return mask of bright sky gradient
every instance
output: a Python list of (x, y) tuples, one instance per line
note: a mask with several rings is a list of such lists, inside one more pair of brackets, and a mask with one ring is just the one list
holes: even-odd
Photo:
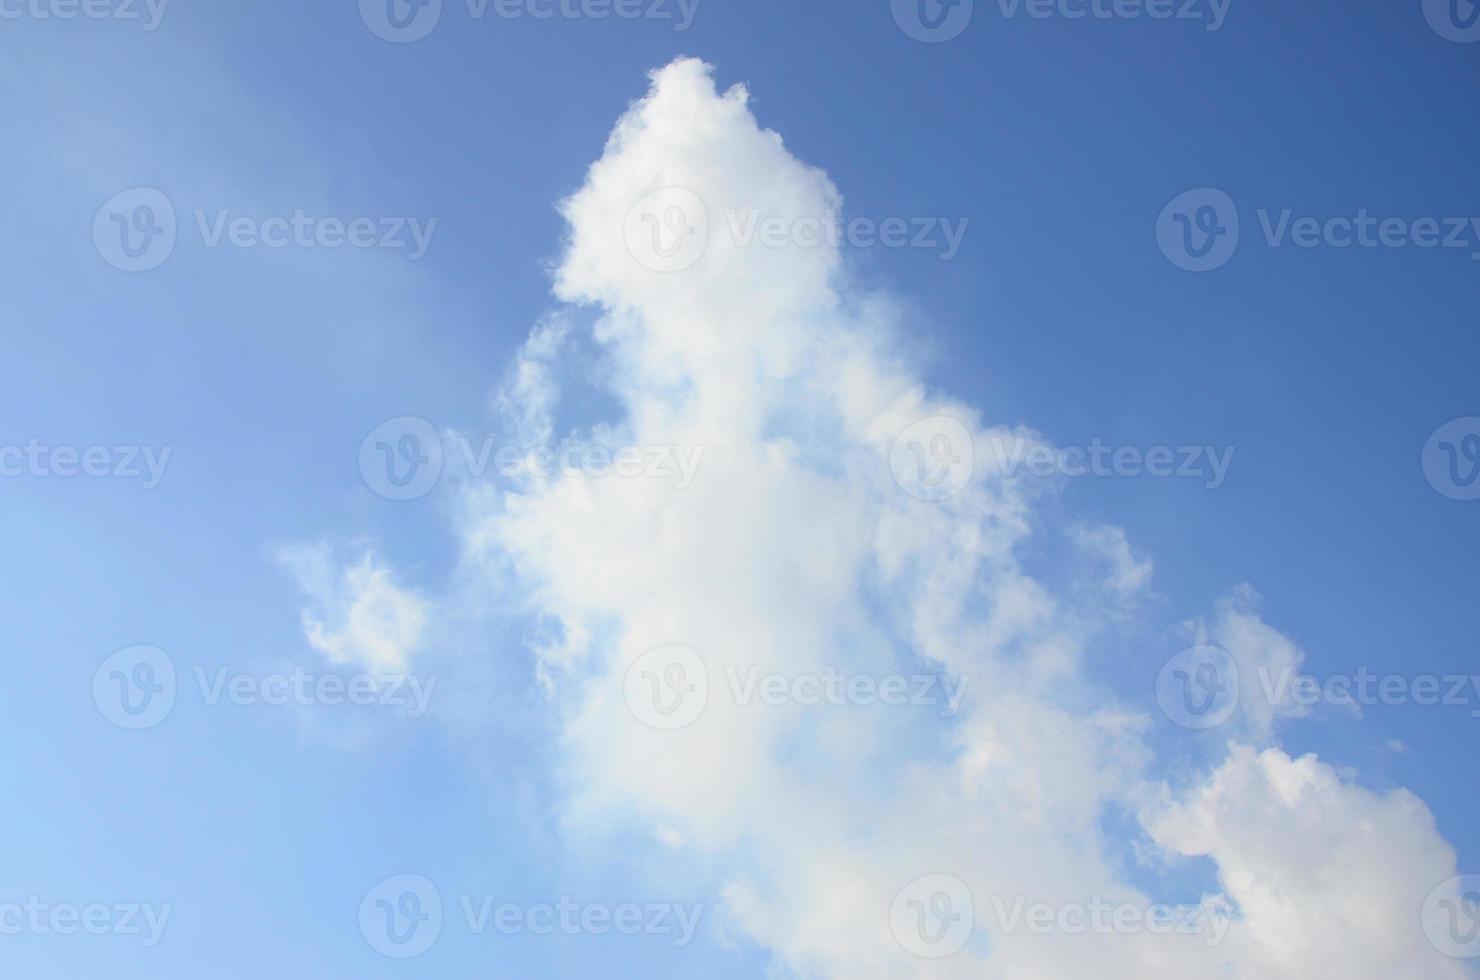
[[(1007, 977), (1223, 970), (1227, 976), (1472, 976), (1430, 940), (1433, 889), (1480, 868), (1476, 609), (1480, 520), (1468, 459), (1480, 460), (1480, 198), (1475, 191), (1480, 31), (1446, 3), (1167, 4), (1190, 18), (1116, 17), (1114, 3), (653, 1), (617, 5), (667, 17), (568, 16), (542, 2), (393, 8), (430, 31), (401, 44), (377, 2), (122, 5), (0, 0), (7, 381), (0, 389), (0, 574), (15, 683), (2, 687), (0, 974), (22, 977)], [(679, 733), (646, 727), (624, 702), (623, 676), (650, 649), (676, 642), (704, 652), (715, 687), (726, 663), (785, 673), (924, 674), (967, 685), (958, 711), (711, 705)], [(1235, 910), (1222, 941), (1009, 932), (988, 896), (1066, 905), (1098, 897)], [(613, 446), (703, 448), (670, 478), (465, 479), (461, 451), (567, 439)], [(977, 928), (954, 957), (917, 957), (891, 928), (890, 899), (928, 873), (972, 882)], [(476, 932), (461, 902), (529, 908), (567, 898), (585, 907), (670, 906), (673, 934)], [(842, 216), (941, 231), (941, 247), (736, 243), (728, 212), (813, 217), (840, 204)], [(444, 907), (440, 935), (414, 960), (379, 953), (361, 907), (377, 884), (400, 874), (435, 882)], [(1037, 477), (1002, 461), (1030, 447), (1199, 450), (1198, 476)], [(645, 195), (678, 186), (709, 208), (708, 248), (691, 266), (656, 270), (632, 244)], [(1197, 644), (1228, 650), (1244, 685), (1227, 721), (1207, 731), (1180, 725), (1167, 661)], [(374, 477), (378, 425), (424, 419), (444, 452), (442, 479), (407, 501)], [(158, 934), (46, 935), (5, 912), (42, 905), (169, 908)], [(1397, 678), (1407, 695), (1360, 707), (1267, 701), (1258, 684), (1281, 672)], [(413, 675), (384, 704), (262, 704), (267, 687), (294, 676)], [(178, 677), (167, 717), (119, 716), (108, 692), (136, 680), (137, 646), (162, 650)], [(910, 492), (907, 430), (926, 453), (972, 447), (976, 465), (947, 500)], [(294, 242), (295, 212), (358, 226), (369, 248)], [(112, 247), (162, 215), (161, 195), (175, 215), (173, 249), (135, 259)], [(1182, 226), (1218, 234), (1208, 272), (1177, 246)], [(1415, 704), (1425, 677), (1463, 681), (1454, 704)], [(914, 423), (951, 417), (949, 445)]]

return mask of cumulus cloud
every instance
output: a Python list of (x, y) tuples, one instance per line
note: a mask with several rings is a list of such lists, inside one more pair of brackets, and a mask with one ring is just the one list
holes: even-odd
[[(459, 485), (466, 596), (496, 593), (539, 629), (538, 666), (560, 734), (559, 819), (573, 837), (636, 833), (650, 842), (653, 873), (715, 884), (722, 936), (770, 949), (778, 975), (840, 978), (1208, 975), (1330, 975), (1446, 975), (1453, 965), (1427, 944), (1417, 922), (1422, 884), (1452, 873), (1453, 859), (1420, 801), (1407, 794), (1374, 795), (1344, 782), (1322, 762), (1236, 747), (1210, 775), (1159, 770), (1148, 699), (1127, 705), (1109, 693), (1121, 667), (1093, 657), (1097, 639), (1148, 584), (1152, 570), (1119, 528), (1063, 525), (1042, 502), (1057, 486), (1001, 464), (1009, 446), (1048, 444), (1034, 431), (986, 424), (970, 405), (927, 390), (902, 352), (909, 329), (892, 303), (852, 282), (838, 250), (825, 242), (742, 243), (724, 232), (730, 215), (757, 212), (789, 226), (839, 210), (842, 197), (823, 172), (800, 161), (752, 116), (744, 87), (716, 91), (707, 65), (683, 59), (653, 74), (651, 91), (621, 119), (582, 187), (562, 205), (570, 236), (556, 275), (556, 297), (595, 316), (589, 337), (546, 324), (536, 331), (503, 395), (536, 430), (554, 425), (562, 345), (592, 343), (615, 413), (598, 435), (630, 445), (703, 447), (703, 463), (690, 483), (572, 472), (511, 487)], [(423, 607), (368, 558), (338, 578), (312, 560), (302, 581), (325, 611), (304, 622), (327, 655), (401, 662), (420, 630)], [(744, 677), (930, 678), (966, 696), (949, 712), (936, 700), (888, 706), (855, 694), (838, 703), (803, 703), (794, 686), (772, 701), (746, 699)], [(1127, 879), (1125, 841), (1106, 831), (1107, 812), (1142, 813), (1147, 846), (1164, 862), (1212, 861), (1220, 891), (1153, 895)], [(1299, 649), (1261, 620), (1251, 596), (1241, 592), (1188, 630), (1227, 647), (1245, 664), (1299, 664)], [(1099, 902), (1128, 910), (1186, 904), (1202, 930), (1035, 928), (1022, 910), (1083, 908)], [(1098, 570), (1098, 588), (1057, 588), (1028, 566), (1034, 540), (1066, 533)], [(1247, 729), (1268, 741), (1284, 711), (1248, 707)], [(661, 697), (703, 694), (678, 721)], [(653, 715), (635, 709), (633, 691), (651, 693)]]
[(392, 570), (368, 550), (353, 561), (339, 563), (330, 545), (316, 544), (284, 548), (278, 558), (293, 575), (311, 603), (300, 615), (307, 642), (334, 664), (353, 664), (370, 672), (405, 672), (422, 638), (430, 604), (414, 592), (397, 586)]
[(1245, 975), (1273, 977), (1460, 977), (1467, 972), (1416, 937), (1427, 894), (1453, 874), (1455, 852), (1437, 833), (1432, 816), (1419, 798), (1401, 789), (1382, 795), (1343, 782), (1331, 768), (1310, 755), (1295, 760), (1276, 748), (1261, 752), (1239, 745), (1202, 788), (1148, 820), (1154, 839), (1178, 854), (1213, 858), (1223, 887), (1242, 915), (1222, 954)]

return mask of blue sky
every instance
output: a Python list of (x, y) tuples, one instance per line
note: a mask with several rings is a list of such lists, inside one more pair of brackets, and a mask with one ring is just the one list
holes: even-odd
[[(710, 921), (684, 946), (663, 935), (472, 935), (455, 898), (722, 906), (728, 885), (775, 872), (743, 847), (713, 844), (654, 859), (638, 819), (591, 819), (581, 728), (544, 687), (543, 630), (570, 635), (575, 587), (536, 556), (541, 538), (479, 553), (473, 502), (449, 484), (416, 501), (389, 501), (368, 488), (355, 461), (368, 431), (407, 415), (480, 438), (501, 426), (500, 400), (533, 326), (559, 309), (584, 336), (614, 286), (570, 272), (570, 293), (598, 300), (571, 312), (551, 292), (573, 234), (556, 204), (581, 190), (617, 119), (648, 90), (647, 73), (686, 55), (711, 63), (719, 91), (743, 82), (754, 118), (837, 187), (847, 216), (968, 221), (959, 252), (846, 245), (840, 254), (845, 306), (888, 295), (897, 355), (930, 390), (976, 410), (981, 427), (1025, 425), (1057, 447), (1233, 447), (1226, 481), (1126, 476), (1074, 479), (1034, 504), (1044, 526), (1116, 526), (1156, 571), (1143, 595), (1086, 640), (1081, 661), (1098, 694), (1151, 716), (1148, 777), (1181, 788), (1225, 759), (1223, 740), (1169, 726), (1154, 698), (1157, 670), (1245, 582), (1262, 596), (1256, 615), (1303, 650), (1303, 673), (1474, 674), (1480, 502), (1449, 499), (1424, 474), (1425, 443), (1445, 423), (1479, 414), (1480, 235), (1473, 100), (1480, 46), (1443, 38), (1419, 4), (1230, 5), (1216, 31), (1202, 20), (1036, 17), (979, 0), (959, 37), (925, 44), (900, 27), (889, 4), (701, 0), (686, 31), (672, 19), (478, 17), (453, 0), (424, 40), (393, 44), (375, 36), (354, 4), (167, 5), (153, 31), (139, 20), (40, 17), (30, 0), (0, 22), (8, 234), (1, 236), (10, 370), (0, 391), (1, 445), (170, 448), (161, 479), (26, 473), (2, 478), (7, 637), (18, 683), (6, 686), (0, 902), (171, 906), (158, 944), (130, 935), (0, 935), (0, 964), (13, 976), (404, 977), (830, 975), (828, 955), (756, 915)], [(1405, 787), (1427, 805), (1462, 874), (1480, 865), (1473, 745), (1480, 690), (1466, 704), (1323, 709), (1279, 722), (1277, 744), (1292, 757), (1308, 752), (1374, 795)], [(363, 668), (365, 640), (339, 622), (345, 589), (368, 580), (394, 598), (424, 596), (431, 625), (415, 670), (438, 675), (433, 709), (205, 703), (192, 671), (343, 673)], [(208, 247), (193, 214), (320, 216), (437, 219), (424, 249)], [(439, 941), (413, 961), (378, 956), (355, 921), (368, 889), (402, 872), (437, 881), (448, 912)], [(166, 651), (180, 675), (174, 711), (143, 732), (110, 725), (93, 699), (93, 675), (113, 652), (143, 644)], [(1299, 217), (1464, 218), (1468, 248), (1272, 246), (1262, 226)], [(113, 195), (144, 186), (166, 194), (179, 217), (175, 250), (157, 269), (123, 273), (94, 245), (94, 218)], [(1240, 220), (1239, 246), (1221, 268), (1189, 273), (1158, 248), (1157, 218), (1178, 194), (1203, 187), (1225, 191)], [(585, 430), (640, 403), (600, 343), (577, 342), (553, 361), (565, 394), (554, 427)], [(1047, 535), (1017, 549), (1024, 571), (1070, 599), (1080, 586), (1062, 540)], [(1219, 885), (1211, 863), (1127, 870), (1135, 885), (1186, 902)], [(1125, 857), (1143, 842), (1110, 807), (1106, 853)], [(372, 626), (422, 633), (403, 605)], [(804, 445), (815, 435), (799, 413), (778, 423)]]

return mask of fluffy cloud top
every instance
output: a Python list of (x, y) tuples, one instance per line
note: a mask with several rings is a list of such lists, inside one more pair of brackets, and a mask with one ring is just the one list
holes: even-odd
[(1217, 865), (1221, 882), (1242, 915), (1242, 927), (1233, 932), (1224, 955), (1247, 974), (1264, 976), (1437, 977), (1465, 975), (1456, 961), (1447, 961), (1423, 941), (1420, 920), (1430, 890), (1453, 875), (1454, 851), (1437, 835), (1432, 817), (1420, 799), (1401, 789), (1383, 796), (1346, 783), (1312, 755), (1293, 760), (1280, 750), (1237, 747), (1204, 787), (1149, 821), (1156, 841), (1182, 855), (1211, 857)]

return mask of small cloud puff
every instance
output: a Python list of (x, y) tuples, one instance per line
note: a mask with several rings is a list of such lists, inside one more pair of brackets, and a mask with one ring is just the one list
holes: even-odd
[(368, 550), (354, 562), (339, 564), (330, 545), (320, 543), (282, 548), (277, 558), (292, 573), (311, 604), (300, 613), (306, 641), (332, 664), (354, 664), (366, 670), (378, 672), (404, 672), (423, 638), (430, 604), (418, 594), (397, 585), (390, 569)]

